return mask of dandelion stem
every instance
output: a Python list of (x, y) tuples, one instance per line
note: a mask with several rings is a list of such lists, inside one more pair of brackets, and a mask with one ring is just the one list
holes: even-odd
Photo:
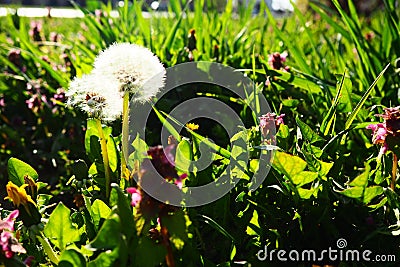
[(129, 131), (129, 123), (128, 119), (129, 119), (128, 113), (129, 109), (129, 93), (125, 93), (124, 97), (123, 98), (123, 107), (122, 120), (123, 118), (122, 125), (122, 147), (121, 168), (121, 177), (122, 177), (128, 180), (129, 178), (129, 173), (127, 176), (126, 172), (127, 168), (125, 157), (127, 156), (124, 154), (128, 153), (128, 148), (127, 148), (129, 140), (128, 141)]
[(391, 184), (390, 186), (393, 191), (395, 189), (396, 177), (397, 171), (398, 159), (396, 153), (393, 153), (393, 157), (392, 174), (392, 179)]
[(106, 181), (105, 180), (106, 192), (106, 198), (108, 199), (110, 195), (111, 183), (111, 174), (109, 164), (108, 151), (107, 147), (106, 138), (105, 138), (101, 122), (99, 119), (95, 119), (96, 121), (100, 139), (101, 150), (104, 166), (105, 173), (105, 177)]

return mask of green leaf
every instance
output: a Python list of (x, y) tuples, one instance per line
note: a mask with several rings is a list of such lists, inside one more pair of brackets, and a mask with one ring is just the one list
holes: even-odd
[(352, 92), (352, 83), (350, 78), (346, 77), (344, 77), (344, 81), (340, 96), (339, 97), (339, 110), (342, 112), (350, 112), (353, 110), (352, 99), (351, 100)]
[(373, 88), (374, 88), (377, 83), (386, 71), (390, 65), (390, 63), (385, 66), (385, 67), (370, 86), (356, 106), (350, 115), (345, 124), (345, 129), (349, 129), (352, 123), (355, 119), (357, 115), (360, 111), (362, 107), (371, 93)]
[(88, 167), (85, 161), (81, 160), (77, 160), (72, 164), (71, 168), (71, 172), (75, 177), (77, 180), (81, 180), (89, 178), (88, 177)]
[(121, 225), (122, 233), (126, 235), (128, 239), (135, 234), (135, 230), (134, 225), (135, 225), (134, 218), (131, 205), (130, 204), (128, 197), (123, 193), (121, 189), (117, 184), (113, 183), (110, 197), (110, 205), (116, 207), (116, 213), (122, 218), (121, 223)]
[(173, 243), (176, 249), (181, 250), (188, 239), (188, 233), (187, 229), (191, 223), (188, 216), (183, 212), (185, 211), (180, 210), (172, 215), (166, 216), (162, 218), (162, 224), (167, 227), (170, 237), (171, 242)]
[(304, 138), (310, 142), (310, 143), (314, 143), (319, 141), (323, 141), (325, 140), (312, 130), (312, 128), (302, 121), (297, 117), (296, 118), (296, 122), (299, 127)]
[(336, 90), (336, 94), (332, 104), (329, 109), (324, 118), (321, 124), (320, 130), (324, 136), (328, 135), (330, 131), (334, 132), (334, 122), (336, 118), (337, 107), (339, 103), (340, 96), (341, 96), (345, 81), (345, 76), (346, 72), (343, 73), (341, 80), (337, 83)]
[(113, 137), (111, 136), (113, 135), (108, 135), (107, 140), (107, 149), (109, 162), (109, 166), (112, 172), (114, 172), (117, 170), (118, 166), (118, 153), (116, 145)]
[(302, 188), (298, 188), (298, 193), (300, 197), (300, 198), (304, 199), (308, 199), (312, 197), (310, 196), (313, 196), (318, 189), (318, 186), (317, 188), (307, 189)]
[(291, 179), (293, 176), (301, 172), (306, 168), (307, 164), (304, 160), (299, 157), (285, 153), (286, 152), (275, 151), (274, 157), (273, 160), (272, 165), (275, 169), (279, 171)]
[(145, 141), (139, 137), (139, 135), (138, 134), (132, 143), (132, 146), (134, 150), (129, 156), (129, 160), (137, 160), (141, 161), (150, 157), (147, 155), (148, 147)]
[(307, 171), (303, 171), (293, 176), (292, 177), (291, 179), (294, 184), (298, 186), (301, 186), (309, 183), (314, 181), (314, 180), (318, 178), (318, 173), (314, 172)]
[(294, 108), (298, 106), (300, 102), (299, 100), (295, 99), (285, 99), (283, 100), (282, 101), (282, 105), (290, 108)]
[(60, 261), (58, 267), (82, 267), (86, 266), (86, 261), (84, 256), (76, 250), (74, 249), (67, 249), (69, 250), (64, 250), (61, 254), (60, 258), (59, 259)]
[(349, 188), (342, 191), (340, 193), (348, 197), (353, 198), (361, 198), (363, 194), (364, 190), (364, 188), (362, 187), (351, 187), (353, 188)]
[(103, 218), (104, 219), (108, 218), (111, 212), (111, 210), (104, 202), (99, 199), (96, 199), (91, 206), (91, 213), (93, 221), (95, 226), (98, 227), (101, 219)]
[(36, 171), (28, 164), (18, 159), (11, 157), (8, 161), (8, 170), (9, 180), (15, 184), (15, 185), (20, 186), (24, 184), (25, 182), (24, 180), (24, 176), (28, 175), (33, 179), (36, 181), (38, 179), (38, 175)]
[[(101, 154), (100, 137), (97, 124), (96, 119), (88, 119), (87, 122), (87, 129), (85, 135), (85, 146), (86, 152), (92, 161), (96, 159), (102, 160)], [(112, 128), (110, 127), (103, 127), (104, 136), (109, 136), (112, 132)]]
[(249, 235), (256, 235), (256, 236), (260, 235), (260, 231), (261, 229), (258, 220), (258, 213), (256, 209), (255, 211), (254, 209), (253, 214), (248, 226), (247, 225), (246, 233)]
[(120, 217), (116, 214), (112, 214), (103, 224), (99, 231), (99, 232), (95, 239), (86, 246), (86, 247), (90, 249), (105, 250), (109, 250), (119, 246), (120, 241), (121, 229)]
[(55, 209), (50, 216), (47, 224), (44, 229), (44, 233), (51, 242), (62, 251), (65, 248), (67, 244), (80, 240), (79, 233), (77, 227), (74, 227), (70, 216), (70, 211), (63, 203), (59, 203)]
[(368, 183), (368, 179), (371, 167), (368, 165), (366, 165), (366, 169), (363, 173), (358, 176), (352, 181), (348, 184), (351, 186), (362, 187), (366, 187)]
[(289, 83), (294, 86), (298, 87), (311, 93), (316, 94), (322, 93), (322, 86), (314, 82), (313, 80), (297, 76), (292, 73), (276, 70), (268, 70), (266, 73), (271, 76), (278, 78), (278, 79)]
[[(134, 252), (134, 257), (135, 261), (133, 265), (134, 267), (155, 266), (159, 266), (160, 262), (163, 262), (167, 253), (165, 246), (164, 246), (157, 244), (147, 236), (143, 236), (145, 237), (140, 238), (139, 243), (137, 248)], [(150, 256), (145, 256), (143, 255), (152, 255)]]
[(189, 172), (192, 158), (192, 151), (190, 143), (186, 140), (184, 139), (179, 142), (179, 143), (176, 149), (176, 155), (175, 160), (176, 168), (177, 168), (183, 172)]
[(325, 162), (318, 160), (318, 162), (320, 166), (318, 171), (320, 175), (324, 177), (325, 176), (329, 173), (330, 169), (333, 167), (334, 163), (332, 162)]
[(376, 197), (382, 194), (383, 194), (383, 188), (380, 186), (370, 186), (365, 189), (363, 200), (364, 203), (367, 204)]
[(281, 124), (279, 127), (279, 129), (277, 133), (276, 134), (277, 137), (284, 139), (288, 138), (290, 133), (289, 127), (287, 125)]

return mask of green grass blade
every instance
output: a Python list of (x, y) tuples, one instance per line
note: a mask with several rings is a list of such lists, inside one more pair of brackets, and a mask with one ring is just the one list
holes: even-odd
[(351, 125), (354, 120), (369, 96), (371, 94), (372, 90), (386, 71), (390, 65), (390, 63), (386, 65), (386, 66), (376, 78), (374, 81), (365, 93), (352, 112), (349, 116), (349, 117), (345, 124), (345, 130), (350, 128)]

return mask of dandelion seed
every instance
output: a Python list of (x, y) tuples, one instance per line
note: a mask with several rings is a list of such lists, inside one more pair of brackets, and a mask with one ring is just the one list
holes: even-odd
[(133, 99), (140, 102), (143, 102), (156, 95), (160, 89), (164, 86), (165, 78), (165, 69), (157, 57), (149, 49), (134, 44), (124, 43), (117, 44), (116, 43), (100, 53), (95, 60), (93, 74), (98, 77), (104, 77), (109, 80), (109, 83), (117, 83), (118, 85), (119, 91), (123, 93), (128, 92), (133, 94)]

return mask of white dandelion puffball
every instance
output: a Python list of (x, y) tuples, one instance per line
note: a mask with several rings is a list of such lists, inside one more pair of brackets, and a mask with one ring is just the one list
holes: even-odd
[(165, 75), (166, 71), (157, 56), (152, 53), (149, 49), (134, 44), (126, 43), (115, 43), (100, 53), (96, 58), (94, 64), (94, 68), (92, 72), (95, 76), (103, 77), (118, 82), (119, 90), (123, 95), (125, 92), (132, 93), (134, 100), (142, 102), (147, 100), (156, 95), (160, 89), (164, 87), (165, 81)]
[[(122, 113), (123, 100), (118, 90), (116, 83), (109, 83), (109, 81), (97, 76), (91, 75), (85, 75), (80, 78), (75, 77), (73, 81), (70, 84), (69, 88), (66, 93), (67, 99), (68, 97), (67, 105), (79, 108), (85, 112), (91, 117), (95, 117), (104, 121), (112, 121), (120, 117)], [(108, 88), (105, 90), (105, 85)]]

